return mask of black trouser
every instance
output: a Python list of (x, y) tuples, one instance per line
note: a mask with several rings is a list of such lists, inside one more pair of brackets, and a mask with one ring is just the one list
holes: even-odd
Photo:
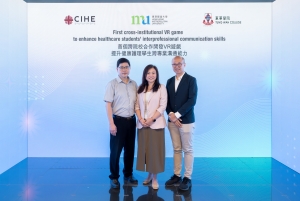
[(111, 173), (109, 177), (111, 179), (118, 179), (120, 175), (119, 174), (119, 161), (122, 150), (124, 147), (124, 166), (123, 173), (125, 177), (128, 177), (132, 175), (133, 169), (134, 151), (135, 147), (136, 125), (136, 119), (134, 115), (132, 118), (124, 118), (116, 116), (114, 116), (114, 123), (117, 127), (117, 131), (116, 136), (110, 135), (110, 171)]

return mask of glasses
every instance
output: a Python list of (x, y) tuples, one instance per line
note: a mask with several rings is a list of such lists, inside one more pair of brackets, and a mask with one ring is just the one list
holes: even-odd
[(180, 67), (182, 66), (182, 63), (173, 63), (172, 66), (175, 67), (177, 66)]
[(119, 66), (118, 68), (122, 70), (127, 70), (131, 67), (129, 66)]

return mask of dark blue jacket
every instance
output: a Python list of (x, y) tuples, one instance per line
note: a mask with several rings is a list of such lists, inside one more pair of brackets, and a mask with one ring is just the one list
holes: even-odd
[(197, 91), (198, 91), (196, 78), (193, 77), (185, 73), (182, 78), (175, 93), (175, 76), (168, 79), (166, 86), (167, 91), (168, 95), (168, 99), (166, 111), (168, 115), (171, 112), (175, 112), (173, 113), (179, 112), (182, 116), (179, 118), (183, 121), (180, 123), (186, 124), (193, 123), (195, 122), (194, 107), (196, 103), (197, 95)]

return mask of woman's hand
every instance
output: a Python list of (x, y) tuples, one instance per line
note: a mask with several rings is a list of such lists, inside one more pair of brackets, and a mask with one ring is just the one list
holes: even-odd
[(150, 127), (146, 124), (146, 120), (142, 118), (140, 119), (139, 120), (143, 127)]
[(148, 128), (153, 122), (153, 118), (148, 118), (145, 120), (145, 124), (147, 125)]

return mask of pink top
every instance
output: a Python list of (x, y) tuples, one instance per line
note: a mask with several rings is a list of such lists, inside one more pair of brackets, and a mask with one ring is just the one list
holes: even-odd
[[(162, 84), (161, 83), (160, 87), (157, 92), (151, 92), (149, 99), (146, 103), (147, 104), (148, 118), (152, 117), (155, 113), (155, 111), (158, 111), (161, 115), (156, 120), (156, 121), (151, 124), (150, 128), (152, 129), (156, 129), (165, 128), (166, 126), (166, 121), (164, 117), (164, 112), (166, 108), (167, 104), (167, 92), (166, 87)], [(137, 100), (135, 106), (135, 110), (140, 110), (141, 112), (141, 117), (144, 118), (145, 116), (145, 93), (143, 92), (137, 95)], [(137, 128), (140, 129), (143, 127), (139, 120), (137, 122)]]

